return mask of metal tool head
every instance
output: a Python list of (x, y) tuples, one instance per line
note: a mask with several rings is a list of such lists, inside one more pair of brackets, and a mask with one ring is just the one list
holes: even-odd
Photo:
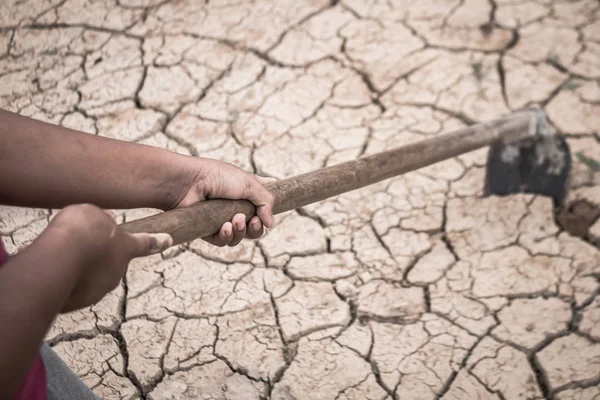
[(517, 193), (532, 193), (552, 197), (555, 207), (561, 207), (565, 201), (569, 188), (572, 160), (569, 147), (565, 139), (552, 128), (541, 110), (536, 110), (537, 119), (530, 129), (535, 129), (535, 134), (523, 140), (509, 143), (498, 142), (492, 145), (489, 150), (486, 168), (485, 185), (484, 191), (486, 195), (507, 195)]

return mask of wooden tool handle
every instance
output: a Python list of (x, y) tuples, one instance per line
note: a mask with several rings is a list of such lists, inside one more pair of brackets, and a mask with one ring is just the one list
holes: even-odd
[[(475, 150), (489, 145), (496, 141), (511, 142), (538, 135), (540, 131), (539, 124), (545, 120), (543, 112), (538, 110), (527, 110), (483, 124), (478, 124), (446, 134), (352, 161), (347, 162), (272, 183), (266, 186), (275, 197), (275, 214), (291, 210), (347, 192)], [(225, 200), (217, 199), (198, 203), (189, 207), (169, 211), (159, 214), (123, 224), (122, 228), (131, 233), (167, 233), (173, 236), (174, 245), (186, 242), (218, 232), (223, 223), (231, 220), (236, 213), (244, 213), (248, 220), (255, 215), (255, 206), (247, 200)]]

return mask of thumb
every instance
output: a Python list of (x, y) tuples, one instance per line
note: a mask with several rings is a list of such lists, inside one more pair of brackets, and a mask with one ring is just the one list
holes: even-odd
[(255, 178), (264, 186), (266, 186), (273, 183), (278, 181), (278, 179), (273, 177), (265, 177), (257, 175), (254, 175)]
[(159, 253), (167, 249), (173, 245), (173, 239), (169, 234), (163, 233), (154, 234), (144, 233), (138, 233), (134, 234), (127, 234), (134, 241), (131, 247), (131, 258), (143, 257)]
[(273, 182), (273, 180), (266, 178), (259, 178), (254, 175), (248, 175), (248, 184), (246, 187), (246, 191), (242, 197), (245, 198), (252, 202), (257, 208), (257, 213), (262, 222), (265, 227), (270, 228), (274, 225), (273, 215), (273, 211), (275, 200), (273, 194), (260, 182)]

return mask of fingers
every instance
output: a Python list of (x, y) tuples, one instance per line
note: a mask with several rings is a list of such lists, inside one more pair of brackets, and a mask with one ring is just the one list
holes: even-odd
[(173, 245), (173, 239), (169, 234), (163, 233), (154, 234), (144, 233), (138, 233), (136, 234), (126, 234), (131, 241), (131, 245), (129, 247), (131, 250), (130, 257), (134, 258), (147, 256), (159, 253), (167, 249)]
[(217, 233), (203, 238), (206, 241), (210, 243), (215, 246), (220, 247), (226, 246), (227, 244), (231, 242), (233, 235), (233, 224), (230, 222), (226, 222)]
[(230, 246), (232, 247), (237, 245), (245, 238), (247, 233), (246, 224), (246, 219), (245, 215), (240, 213), (235, 215), (230, 222), (224, 223), (219, 232), (203, 239), (214, 245), (221, 247), (226, 246)]
[(244, 214), (236, 214), (233, 218), (231, 222), (232, 223), (233, 231), (232, 240), (227, 244), (233, 247), (240, 243), (242, 239), (246, 236), (246, 218)]
[(260, 219), (258, 216), (255, 216), (249, 221), (248, 226), (246, 233), (246, 237), (250, 239), (256, 239), (260, 238), (263, 234), (264, 232), (264, 228)]
[(250, 175), (248, 181), (247, 179), (246, 189), (243, 197), (252, 202), (257, 208), (257, 213), (263, 223), (267, 228), (271, 228), (274, 224), (273, 211), (275, 199), (273, 195), (263, 185), (260, 181), (267, 183), (272, 181), (271, 179)]
[(202, 238), (206, 241), (218, 247), (229, 246), (233, 247), (239, 244), (244, 238), (253, 239), (258, 239), (263, 235), (264, 231), (263, 225), (259, 217), (255, 215), (246, 225), (246, 219), (245, 215), (240, 213), (235, 215), (231, 222), (224, 223), (218, 233)]

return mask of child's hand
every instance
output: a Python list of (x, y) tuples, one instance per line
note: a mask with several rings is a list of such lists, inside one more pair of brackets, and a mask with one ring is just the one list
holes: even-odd
[(224, 224), (219, 232), (203, 239), (216, 246), (235, 246), (244, 238), (255, 239), (261, 237), (264, 231), (263, 225), (270, 229), (274, 222), (273, 216), (274, 196), (262, 185), (275, 179), (259, 177), (244, 171), (229, 163), (210, 159), (203, 159), (197, 165), (196, 173), (186, 186), (186, 194), (176, 207), (185, 207), (200, 201), (217, 198), (234, 199), (246, 199), (252, 202), (257, 208), (257, 215), (252, 218), (246, 226), (244, 214), (236, 214), (231, 221)]
[(124, 274), (130, 261), (134, 258), (157, 253), (169, 247), (172, 243), (172, 238), (166, 234), (129, 234), (123, 231), (114, 221), (114, 217), (107, 212), (92, 205), (83, 204), (67, 207), (56, 216), (44, 233), (54, 235), (65, 244), (65, 248), (72, 249), (77, 277), (75, 286), (61, 312), (67, 312), (82, 308), (96, 303), (117, 286)]

